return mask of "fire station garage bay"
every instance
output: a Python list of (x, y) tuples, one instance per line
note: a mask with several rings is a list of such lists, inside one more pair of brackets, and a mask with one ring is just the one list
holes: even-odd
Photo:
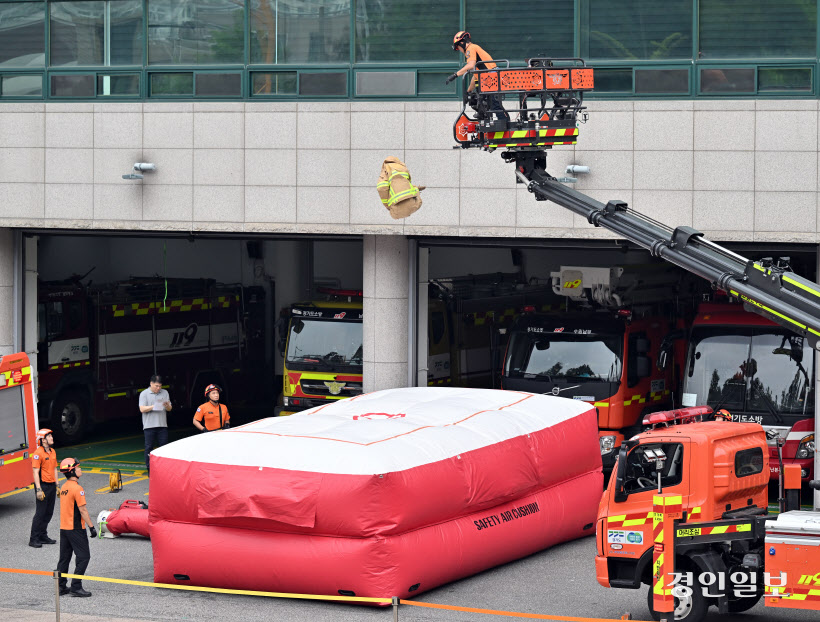
[[(549, 149), (546, 170), (576, 190), (604, 203), (615, 198), (671, 227), (690, 226), (745, 257), (789, 264), (800, 276), (816, 279), (818, 232), (818, 110), (816, 12), (807, 20), (800, 2), (746, 2), (786, 17), (775, 34), (752, 27), (767, 20), (751, 10), (724, 16), (725, 1), (676, 2), (659, 13), (655, 2), (611, 4), (600, 0), (524, 2), (527, 23), (546, 24), (538, 36), (498, 17), (501, 3), (472, 1), (383, 3), (362, 0), (333, 2), (171, 2), (167, 0), (59, 2), (0, 1), (0, 352), (27, 351), (37, 378), (40, 422), (54, 428), (63, 444), (139, 431), (138, 394), (158, 372), (176, 404), (172, 427), (186, 428), (207, 383), (223, 386), (225, 403), (250, 417), (292, 413), (366, 391), (405, 386), (470, 386), (553, 393), (595, 403), (603, 430), (602, 451), (615, 445), (647, 409), (715, 402), (741, 417), (786, 427), (814, 413), (814, 356), (801, 340), (766, 324), (718, 291), (549, 201), (536, 201), (497, 152), (453, 148), (463, 84), (444, 80), (462, 64), (450, 47), (453, 33), (466, 29), (490, 54), (520, 64), (532, 56), (584, 57), (595, 72), (595, 88), (584, 100), (588, 117), (574, 142)], [(407, 164), (414, 184), (425, 186), (420, 210), (393, 220), (375, 190), (383, 162), (393, 155)], [(639, 25), (617, 12), (654, 14)], [(419, 14), (436, 27), (407, 30)], [(713, 25), (737, 25), (734, 39)]]

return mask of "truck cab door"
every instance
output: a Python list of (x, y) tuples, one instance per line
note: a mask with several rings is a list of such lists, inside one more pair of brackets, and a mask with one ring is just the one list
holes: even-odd
[(663, 494), (680, 494), (685, 509), (689, 494), (689, 457), (686, 444), (681, 438), (667, 439), (658, 438), (638, 445), (625, 444), (619, 457), (617, 470), (607, 491), (608, 503), (606, 522), (602, 539), (605, 555), (637, 560), (652, 546), (654, 496), (658, 493), (656, 462), (647, 459), (647, 450), (661, 449), (666, 457), (660, 471)]

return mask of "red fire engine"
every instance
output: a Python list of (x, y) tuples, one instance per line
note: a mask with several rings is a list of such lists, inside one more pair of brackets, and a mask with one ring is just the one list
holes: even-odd
[(26, 353), (17, 353), (0, 357), (0, 495), (21, 488), (25, 488), (34, 482), (29, 454), (36, 446), (37, 411), (32, 388), (30, 363)]
[(41, 416), (61, 444), (79, 442), (91, 423), (138, 415), (137, 396), (146, 387), (151, 374), (160, 373), (176, 407), (190, 407), (202, 402), (202, 389), (211, 382), (219, 384), (230, 394), (230, 389), (248, 375), (264, 373), (264, 342), (259, 318), (264, 306), (264, 294), (260, 289), (218, 284), (211, 280), (136, 278), (100, 286), (84, 286), (76, 281), (40, 284), (38, 307), (38, 345), (39, 399)]

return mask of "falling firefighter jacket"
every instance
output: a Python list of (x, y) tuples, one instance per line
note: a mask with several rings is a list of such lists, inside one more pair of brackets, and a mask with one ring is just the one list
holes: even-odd
[(397, 158), (391, 156), (384, 160), (377, 185), (377, 190), (382, 202), (388, 210), (393, 219), (405, 218), (420, 208), (422, 200), (419, 194), (425, 186), (414, 186), (411, 182), (410, 174), (405, 164)]

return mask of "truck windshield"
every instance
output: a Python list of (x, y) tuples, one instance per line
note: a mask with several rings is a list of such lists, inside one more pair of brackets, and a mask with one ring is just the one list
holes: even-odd
[(306, 365), (312, 369), (329, 369), (341, 366), (362, 366), (362, 322), (292, 318), (290, 325), (286, 360), (288, 364)]
[(704, 327), (693, 331), (684, 382), (684, 406), (706, 404), (716, 408), (725, 408), (734, 414), (747, 413), (749, 420), (770, 424), (783, 423), (782, 415), (805, 417), (813, 413), (813, 351), (803, 338), (772, 328), (740, 329)]
[(623, 337), (619, 335), (564, 333), (531, 333), (517, 332), (512, 335), (505, 363), (504, 374), (508, 376), (531, 377), (548, 375), (551, 380), (616, 382), (620, 379), (622, 364), (622, 347)]

